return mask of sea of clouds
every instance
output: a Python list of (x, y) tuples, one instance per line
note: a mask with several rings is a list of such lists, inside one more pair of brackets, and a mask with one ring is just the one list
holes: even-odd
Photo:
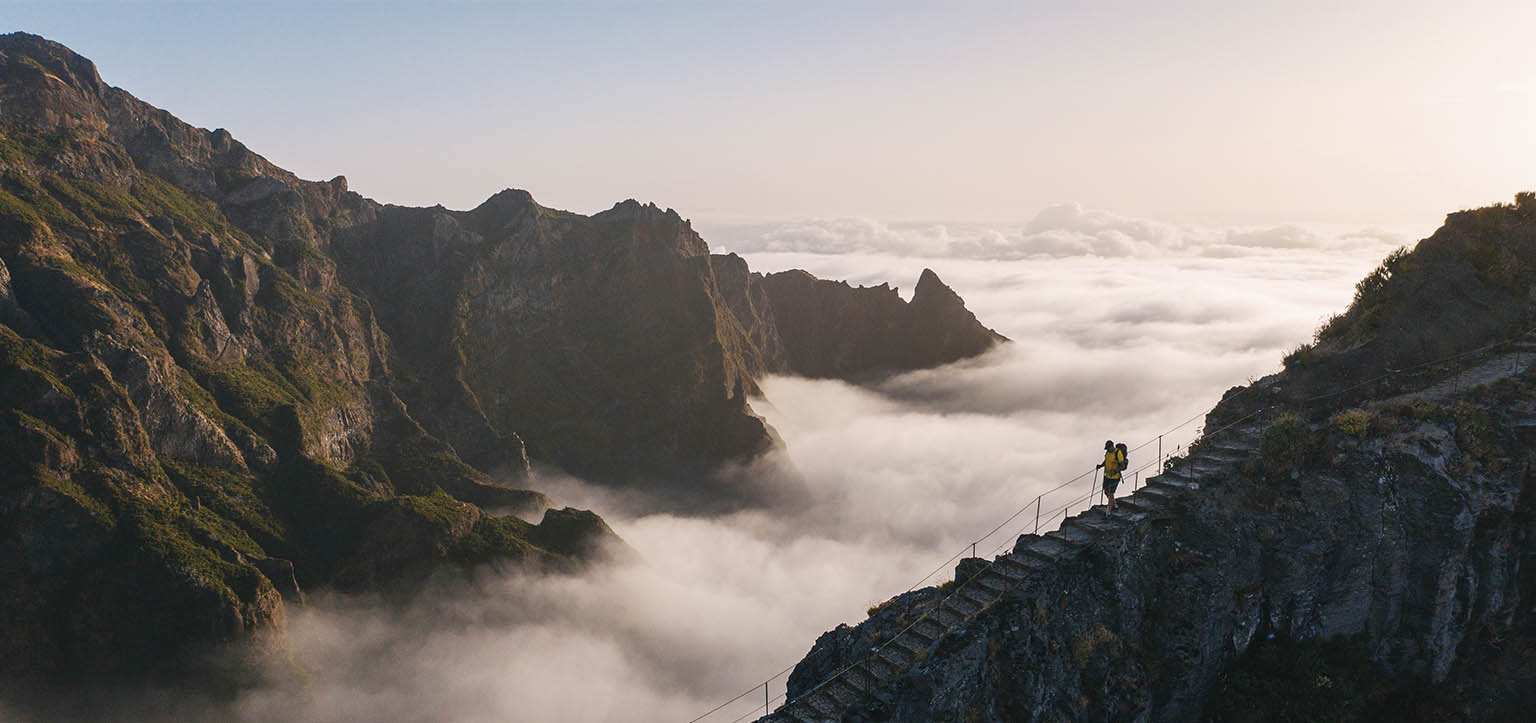
[[(1191, 440), (1200, 415), (1229, 388), (1278, 369), (1280, 357), (1351, 300), (1354, 283), (1392, 249), (1417, 237), (1376, 230), (1331, 233), (1292, 225), (1268, 229), (1196, 229), (1060, 206), (1011, 231), (892, 225), (846, 219), (716, 231), (760, 272), (802, 267), (821, 277), (910, 288), (923, 268), (932, 268), (963, 297), (979, 319), (1014, 341), (985, 356), (939, 369), (903, 374), (871, 386), (781, 377), (768, 379), (753, 406), (783, 435), (789, 460), (811, 486), (812, 504), (792, 510), (762, 509), (709, 518), (636, 513), (605, 492), (546, 469), (530, 486), (550, 492), (559, 503), (596, 509), (643, 558), (580, 577), (537, 578), (484, 572), (474, 583), (448, 582), (408, 606), (383, 606), (369, 599), (321, 596), (290, 615), (294, 658), (274, 674), (274, 683), (215, 706), (221, 714), (250, 720), (689, 721), (745, 690), (745, 697), (705, 720), (730, 721), (762, 712), (764, 691), (752, 686), (798, 662), (818, 635), (912, 585), (1045, 491), (1092, 468), (1107, 437), (1139, 445), (1194, 417), (1164, 438), (1166, 450)], [(982, 555), (1007, 545), (1034, 521), (1028, 512), (977, 545)], [(1045, 511), (1091, 489), (1091, 478), (1051, 497)], [(156, 698), (136, 705), (146, 715), (192, 704)], [(1156, 457), (1151, 445), (1132, 454), (1133, 466)], [(768, 685), (770, 697), (784, 692), (781, 676)], [(948, 564), (928, 584), (951, 576)]]

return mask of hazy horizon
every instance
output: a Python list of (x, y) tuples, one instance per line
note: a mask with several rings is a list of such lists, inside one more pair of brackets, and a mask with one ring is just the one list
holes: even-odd
[(1509, 1), (1438, 4), (1362, 0), (1257, 6), (1199, 1), (1159, 3), (764, 4), (638, 3), (121, 3), (2, 0), (4, 28), (43, 34), (96, 61), (104, 79), (199, 126), (227, 128), (253, 150), (308, 179), (346, 175), (355, 191), (384, 202), (470, 208), (503, 187), (526, 187), (545, 205), (589, 214), (630, 197), (672, 208), (695, 220), (729, 223), (852, 217), (904, 221), (1026, 222), (1043, 209), (1070, 202), (1131, 216), (1202, 225), (1433, 224), (1447, 212), (1499, 201), (1536, 184), (1536, 83), (1528, 78), (1536, 53), (1524, 30), (1536, 26), (1536, 5)]

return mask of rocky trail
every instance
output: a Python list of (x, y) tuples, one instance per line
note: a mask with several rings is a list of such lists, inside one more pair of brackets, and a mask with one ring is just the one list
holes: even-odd
[(903, 676), (914, 665), (927, 658), (949, 635), (962, 631), (973, 618), (1006, 595), (1021, 588), (1045, 583), (1060, 567), (1098, 547), (1115, 548), (1133, 529), (1174, 517), (1203, 485), (1217, 484), (1240, 469), (1245, 460), (1257, 453), (1260, 436), (1268, 419), (1258, 416), (1212, 434), (1187, 457), (1174, 460), (1168, 470), (1150, 478), (1130, 495), (1117, 500), (1117, 512), (1109, 516), (1104, 505), (1097, 505), (1064, 520), (1057, 530), (1041, 534), (1021, 534), (1012, 551), (987, 562), (974, 559), (961, 561), (955, 583), (947, 596), (900, 632), (879, 646), (862, 662), (846, 668), (760, 720), (776, 722), (817, 723), (842, 720), (845, 713)]
[(1382, 405), (1401, 404), (1418, 400), (1436, 402), (1442, 401), (1464, 390), (1514, 376), (1536, 363), (1536, 330), (1514, 339), (1505, 351), (1494, 354), (1423, 389), (1398, 395), (1383, 401)]

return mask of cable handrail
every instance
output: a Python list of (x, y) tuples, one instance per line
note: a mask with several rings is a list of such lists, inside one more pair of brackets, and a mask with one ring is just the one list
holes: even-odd
[[(1097, 494), (1097, 485), (1086, 494), (1074, 498), (1042, 519), (1040, 509), (1045, 497), (1068, 487), (1091, 475), (1097, 483), (1097, 466), (1039, 494), (987, 533), (961, 549), (902, 593), (910, 593), (970, 550), (974, 556), (976, 547), (1033, 507), (1037, 510), (1033, 534), (1038, 534), (1040, 527), (1060, 516), (1065, 520), (1067, 511), (1078, 504), (1093, 500)], [(963, 582), (959, 581), (933, 606), (856, 662), (844, 666), (806, 690), (799, 698), (808, 697), (853, 669), (868, 662), (921, 622), (931, 618), (933, 613), (973, 581), (991, 569), (996, 563), (995, 555), (1009, 545), (1006, 540), (988, 554), (995, 558), (988, 560)], [(1536, 333), (1536, 327), (1532, 327), (1497, 342), (1400, 369), (1390, 369), (1378, 376), (1349, 386), (1298, 400), (1298, 405), (1340, 395), (1397, 375), (1456, 360), (1515, 343), (1520, 339)], [(1178, 455), (1179, 450), (1192, 451), (1195, 444), (1250, 420), (1262, 413), (1276, 409), (1278, 405), (1267, 405), (1256, 409), (1243, 416), (1216, 429), (1202, 432), (1197, 440), (1178, 446), (1130, 472), (1135, 475), (1155, 466), (1161, 466)], [(765, 692), (765, 710), (781, 697), (788, 703), (787, 692), (769, 698), (766, 694), (768, 684), (793, 671), (798, 662), (757, 683), (688, 723), (697, 723), (762, 688)], [(1128, 451), (1138, 451), (1206, 416), (1222, 405), (1249, 392), (1255, 386), (1251, 383), (1232, 394), (1225, 396), (1209, 407)], [(739, 723), (757, 712), (755, 708), (731, 722)]]

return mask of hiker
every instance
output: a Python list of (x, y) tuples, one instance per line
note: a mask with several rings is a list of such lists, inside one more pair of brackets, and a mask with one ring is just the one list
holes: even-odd
[(1111, 440), (1105, 440), (1105, 460), (1095, 467), (1104, 469), (1103, 482), (1103, 490), (1107, 499), (1107, 509), (1109, 514), (1113, 514), (1115, 507), (1115, 499), (1114, 494), (1121, 479), (1121, 474), (1127, 465), (1127, 450), (1124, 444), (1118, 445)]

